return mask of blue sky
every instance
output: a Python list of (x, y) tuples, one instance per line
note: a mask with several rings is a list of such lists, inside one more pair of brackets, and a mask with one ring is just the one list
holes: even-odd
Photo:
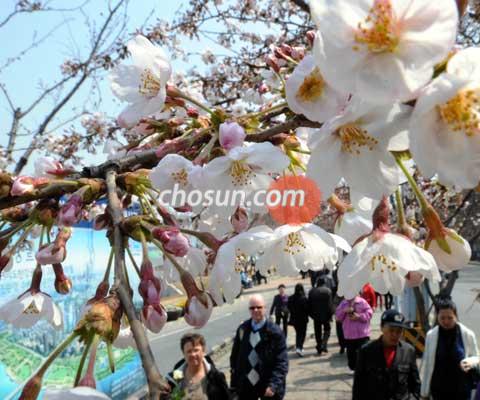
[[(88, 28), (85, 24), (85, 17), (79, 11), (63, 12), (39, 12), (32, 14), (18, 14), (10, 22), (0, 29), (0, 34), (4, 39), (0, 48), (0, 82), (6, 86), (14, 104), (26, 106), (38, 94), (40, 85), (50, 83), (61, 77), (59, 66), (66, 59), (87, 54), (88, 48)], [(171, 21), (179, 7), (189, 4), (185, 1), (169, 0), (133, 0), (128, 8), (128, 20), (127, 31), (133, 33), (146, 19), (151, 14), (150, 21), (153, 22), (158, 18)], [(108, 115), (116, 115), (123, 107), (113, 97), (108, 86), (108, 80), (104, 79), (100, 84), (102, 99), (101, 111)], [(10, 109), (3, 94), (0, 94), (0, 144), (6, 145), (8, 139), (6, 133), (11, 126)], [(94, 25), (101, 21), (101, 13), (106, 11), (108, 0), (91, 0), (84, 8), (84, 12)], [(30, 51), (19, 61), (6, 68), (2, 68), (9, 60), (31, 45), (33, 37), (40, 38), (53, 29), (53, 34), (38, 46)], [(27, 127), (37, 126), (53, 104), (49, 101), (24, 120)], [(48, 5), (55, 8), (66, 7), (72, 8), (81, 4), (86, 0), (51, 0)], [(0, 0), (0, 22), (14, 9), (16, 0)], [(85, 88), (75, 96), (72, 104), (81, 111), (88, 92)], [(188, 65), (180, 61), (174, 61), (174, 70), (187, 69)], [(71, 105), (62, 113), (64, 118), (72, 114)], [(29, 137), (20, 137), (19, 141), (24, 148)], [(91, 162), (101, 161), (102, 157), (88, 157)], [(186, 41), (183, 45), (188, 48), (199, 47)], [(19, 157), (22, 152), (15, 152), (14, 157)], [(26, 171), (32, 171), (30, 166)]]

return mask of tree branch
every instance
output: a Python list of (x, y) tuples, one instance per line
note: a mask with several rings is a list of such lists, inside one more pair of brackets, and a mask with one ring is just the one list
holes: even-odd
[(139, 352), (141, 357), (143, 367), (145, 371), (149, 390), (150, 399), (157, 400), (163, 395), (169, 392), (169, 385), (161, 375), (156, 364), (143, 326), (136, 312), (126, 281), (126, 276), (124, 272), (125, 259), (124, 239), (120, 227), (123, 217), (121, 204), (117, 194), (116, 177), (116, 172), (113, 170), (108, 170), (106, 174), (106, 179), (108, 195), (108, 207), (113, 220), (114, 231), (113, 238), (113, 243), (115, 259), (115, 281), (112, 290), (116, 291), (129, 321), (132, 332)]
[(20, 173), (27, 163), (31, 155), (35, 148), (34, 141), (45, 133), (47, 126), (56, 115), (68, 102), (78, 90), (90, 74), (89, 67), (90, 63), (94, 60), (95, 55), (103, 39), (103, 36), (114, 15), (126, 0), (120, 0), (117, 4), (111, 11), (105, 21), (97, 37), (87, 60), (83, 65), (83, 72), (82, 76), (73, 87), (66, 95), (53, 109), (47, 116), (39, 127), (32, 140), (32, 144), (19, 159), (14, 169), (13, 173), (17, 175)]
[(303, 127), (318, 128), (323, 125), (320, 123), (311, 121), (301, 115), (297, 115), (291, 119), (281, 124), (272, 127), (256, 134), (248, 135), (246, 140), (253, 142), (262, 142), (267, 140), (271, 137), (275, 135), (280, 133), (284, 133), (299, 127)]
[(307, 13), (310, 13), (310, 8), (308, 4), (303, 0), (291, 0), (291, 2), (298, 6), (300, 8)]

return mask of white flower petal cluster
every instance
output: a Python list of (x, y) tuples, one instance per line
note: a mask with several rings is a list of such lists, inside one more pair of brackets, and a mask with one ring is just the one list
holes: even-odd
[(166, 96), (166, 84), (170, 77), (171, 73), (171, 66), (168, 58), (162, 49), (152, 44), (148, 39), (141, 35), (138, 35), (127, 43), (127, 47), (132, 57), (132, 65), (119, 64), (111, 73), (111, 88), (113, 92), (120, 100), (128, 102), (129, 104), (120, 115), (119, 118), (126, 126), (133, 126), (139, 121), (141, 117), (151, 115), (159, 111), (163, 108)]
[(0, 319), (11, 324), (17, 328), (30, 328), (42, 319), (48, 321), (55, 329), (61, 329), (63, 325), (63, 321), (62, 312), (49, 295), (41, 292), (35, 292), (28, 291), (19, 297), (9, 301), (0, 308)]
[(460, 51), (449, 60), (447, 70), (428, 85), (418, 98), (412, 117), (410, 127), (410, 148), (413, 156), (422, 174), (427, 177), (431, 177), (437, 174), (439, 182), (459, 190), (476, 187), (480, 180), (480, 49), (471, 48)]
[(257, 241), (262, 242), (262, 249), (263, 253), (257, 261), (256, 266), (263, 274), (269, 270), (285, 276), (297, 276), (300, 271), (306, 271), (309, 269), (321, 269), (326, 265), (334, 265), (338, 259), (338, 255), (336, 243), (333, 236), (318, 226), (313, 224), (303, 224), (301, 225), (283, 225), (277, 228), (273, 231), (266, 229), (262, 232), (257, 233), (255, 236)]
[(323, 122), (335, 116), (341, 109), (347, 98), (345, 95), (341, 95), (333, 89), (330, 85), (326, 83), (319, 68), (316, 64), (313, 56), (307, 55), (298, 65), (288, 79), (285, 86), (286, 99), (290, 109), (297, 114), (302, 114), (312, 121)]
[(348, 299), (353, 298), (366, 283), (370, 283), (376, 291), (383, 294), (389, 293), (396, 295), (403, 293), (408, 272), (418, 272), (428, 279), (434, 281), (440, 281), (440, 275), (434, 258), (430, 253), (417, 246), (408, 239), (400, 235), (389, 233), (383, 233), (380, 238), (375, 238), (373, 234), (365, 238), (354, 246), (352, 250), (345, 258), (339, 268), (338, 273), (339, 284), (338, 293)]
[(406, 138), (406, 131), (408, 127), (411, 108), (400, 104), (377, 106), (353, 99), (342, 114), (327, 122), (311, 136), (309, 144), (311, 155), (307, 168), (307, 175), (315, 180), (324, 196), (329, 196), (342, 178), (346, 180), (351, 188), (362, 195), (376, 199), (380, 199), (382, 195), (392, 193), (404, 179), (403, 174), (396, 164), (395, 160), (389, 152), (392, 140), (398, 147)]
[(435, 64), (445, 59), (455, 42), (458, 19), (458, 14), (455, 2), (450, 0), (431, 1), (427, 0), (404, 1), (382, 0), (315, 0), (310, 2), (311, 15), (321, 33), (317, 35), (315, 58), (326, 81), (338, 91), (359, 95), (362, 99), (380, 104), (396, 101), (406, 101), (416, 98), (418, 90), (430, 81)]

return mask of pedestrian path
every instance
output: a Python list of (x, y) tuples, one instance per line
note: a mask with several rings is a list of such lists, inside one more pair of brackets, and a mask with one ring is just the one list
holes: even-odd
[[(289, 349), (289, 372), (287, 376), (287, 389), (285, 400), (346, 400), (351, 399), (351, 395), (353, 380), (353, 375), (348, 368), (346, 354), (339, 354), (339, 347), (335, 330), (335, 324), (332, 322), (332, 335), (329, 341), (329, 353), (317, 356), (313, 334), (313, 324), (310, 320), (307, 332), (307, 337), (304, 348), (304, 357), (298, 357), (295, 353), (295, 332), (293, 328), (289, 327), (287, 342)], [(227, 380), (230, 381), (229, 370), (229, 351), (226, 350), (220, 357), (215, 360), (217, 367), (227, 375)], [(377, 310), (372, 319), (372, 339), (377, 338), (380, 334), (379, 324), (381, 312)]]

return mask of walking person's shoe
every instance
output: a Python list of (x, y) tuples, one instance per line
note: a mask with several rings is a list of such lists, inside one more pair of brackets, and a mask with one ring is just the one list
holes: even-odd
[(297, 348), (296, 349), (296, 353), (299, 357), (303, 357), (303, 349)]

